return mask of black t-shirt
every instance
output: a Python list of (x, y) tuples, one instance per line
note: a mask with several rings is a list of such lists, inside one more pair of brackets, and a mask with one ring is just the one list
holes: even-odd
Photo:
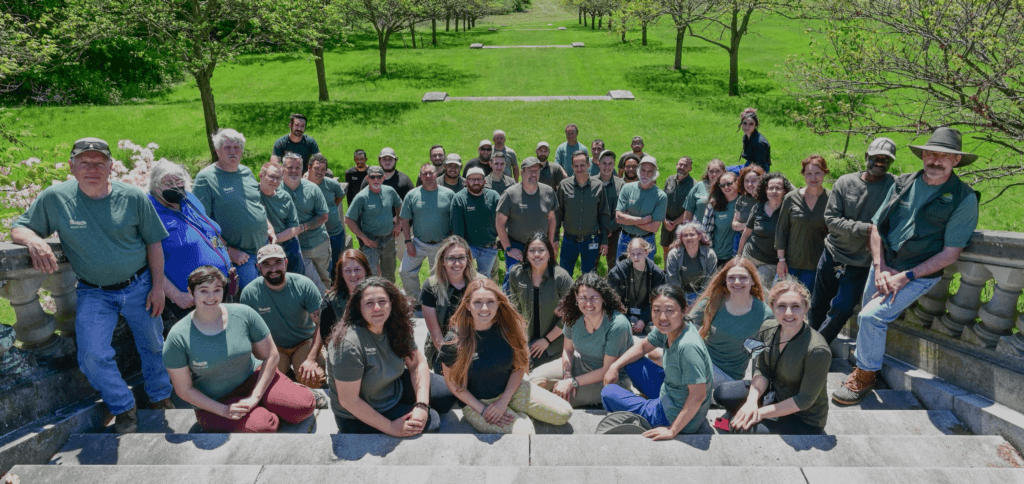
[(349, 169), (345, 172), (344, 179), (348, 184), (346, 190), (347, 205), (348, 203), (350, 205), (353, 199), (362, 188), (362, 184), (368, 173), (368, 169), (363, 171), (359, 171), (354, 167)]
[(292, 141), (289, 135), (285, 135), (278, 139), (273, 145), (272, 154), (283, 159), (285, 153), (292, 152), (299, 154), (302, 158), (303, 162), (303, 172), (305, 173), (308, 169), (308, 163), (311, 156), (320, 152), (317, 142), (310, 136), (303, 134), (301, 140), (297, 143)]
[[(502, 334), (498, 324), (494, 324), (489, 330), (476, 332), (477, 342), (476, 351), (469, 369), (467, 379), (467, 390), (475, 397), (480, 400), (498, 397), (504, 392), (513, 371), (513, 350)], [(443, 364), (451, 367), (457, 359), (458, 349), (456, 344), (443, 344), (438, 358)], [(450, 332), (446, 338), (446, 343), (456, 339), (454, 332)]]
[(477, 167), (481, 168), (484, 172), (485, 177), (491, 175), (492, 169), (489, 163), (483, 163), (479, 157), (470, 160), (463, 166), (462, 176), (466, 177), (470, 169)]
[[(458, 307), (464, 295), (466, 286), (462, 288), (454, 288), (454, 290), (449, 298), (445, 314), (437, 314), (437, 319), (442, 333), (447, 332), (449, 319)], [(433, 294), (433, 284), (424, 284), (421, 294), (421, 302), (422, 306), (426, 307), (437, 308), (438, 295)]]
[[(395, 174), (383, 181), (383, 185), (389, 186), (395, 189), (400, 198), (404, 200), (407, 193), (413, 189), (414, 187), (412, 180), (402, 172), (396, 171)], [(364, 179), (360, 185), (360, 190), (368, 185), (368, 180)]]

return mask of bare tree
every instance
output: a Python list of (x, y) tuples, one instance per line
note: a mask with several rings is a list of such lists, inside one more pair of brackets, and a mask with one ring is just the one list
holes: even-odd
[(753, 17), (761, 11), (769, 9), (775, 4), (770, 0), (725, 0), (715, 2), (714, 8), (710, 9), (707, 14), (703, 16), (707, 23), (701, 30), (695, 31), (691, 22), (690, 27), (691, 36), (702, 39), (727, 51), (729, 55), (729, 69), (728, 92), (729, 96), (739, 96), (739, 76), (738, 72), (739, 58), (739, 50), (742, 39), (747, 33)]
[(685, 35), (691, 24), (700, 21), (707, 16), (715, 4), (714, 0), (660, 0), (662, 13), (671, 17), (676, 30), (675, 47), (675, 53), (673, 65), (673, 69), (677, 70), (681, 69), (682, 48)]

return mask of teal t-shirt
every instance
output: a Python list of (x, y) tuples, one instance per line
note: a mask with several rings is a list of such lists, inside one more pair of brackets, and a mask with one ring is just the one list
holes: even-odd
[[(614, 312), (612, 317), (605, 316), (600, 326), (592, 334), (586, 329), (586, 325), (582, 316), (569, 329), (564, 332), (565, 338), (572, 341), (575, 351), (579, 354), (584, 372), (591, 372), (604, 366), (604, 356), (620, 357), (633, 345), (631, 326), (626, 317), (618, 312)], [(624, 368), (619, 374), (620, 380), (628, 378)]]
[(344, 225), (340, 217), (339, 208), (335, 200), (345, 198), (346, 194), (340, 183), (330, 177), (325, 177), (318, 186), (321, 190), (328, 208), (328, 219), (325, 226), (328, 235), (332, 237), (338, 235), (344, 231)]
[(192, 317), (194, 313), (190, 313), (173, 326), (165, 341), (163, 351), (163, 363), (169, 369), (189, 367), (194, 386), (205, 395), (216, 400), (236, 389), (250, 377), (260, 363), (253, 354), (252, 345), (263, 340), (270, 335), (270, 330), (257, 313), (247, 306), (240, 304), (224, 304), (228, 312), (228, 322), (223, 332), (213, 335), (205, 335), (192, 324)]
[[(724, 303), (720, 306), (714, 317), (709, 333), (705, 341), (713, 363), (720, 369), (731, 377), (737, 380), (743, 378), (749, 360), (749, 356), (744, 347), (744, 341), (754, 336), (764, 321), (775, 318), (772, 311), (763, 301), (754, 298), (750, 311), (743, 315), (736, 316), (729, 313), (726, 309)], [(699, 326), (703, 320), (703, 303), (692, 312), (692, 319), (695, 325)]]
[(202, 203), (206, 210), (206, 214), (222, 227), (222, 236), (229, 246), (254, 254), (257, 250), (268, 242), (267, 229), (267, 216), (262, 202), (258, 183), (249, 168), (240, 164), (236, 172), (227, 172), (211, 164), (199, 172), (194, 181), (192, 190)]
[[(632, 182), (624, 185), (620, 191), (618, 201), (615, 210), (636, 217), (652, 216), (654, 221), (659, 222), (664, 221), (667, 209), (667, 196), (656, 184), (647, 189), (641, 189), (639, 182)], [(622, 225), (622, 230), (634, 236), (645, 236), (649, 233), (633, 225)]]
[(684, 202), (684, 210), (693, 213), (693, 222), (702, 223), (709, 195), (708, 185), (706, 181), (698, 180), (691, 189)]
[(574, 173), (571, 157), (576, 151), (581, 150), (587, 153), (588, 160), (590, 156), (588, 148), (577, 141), (577, 144), (569, 146), (567, 141), (562, 143), (556, 148), (554, 156), (554, 161), (558, 164), (563, 167), (568, 177), (572, 177)]
[[(394, 407), (402, 396), (402, 384), (400, 378), (406, 368), (404, 360), (393, 352), (386, 332), (379, 335), (375, 334), (367, 328), (353, 325), (348, 327), (343, 338), (336, 343), (332, 341), (328, 346), (327, 360), (330, 377), (328, 379), (333, 412), (337, 416), (350, 419), (356, 418), (340, 405), (335, 380), (345, 382), (360, 381), (359, 398), (380, 413)], [(412, 345), (415, 350), (416, 345), (413, 340)]]
[(648, 342), (657, 348), (664, 348), (663, 361), (665, 372), (665, 379), (660, 392), (660, 399), (667, 419), (671, 422), (675, 421), (689, 396), (688, 385), (706, 384), (706, 393), (698, 411), (684, 427), (681, 433), (692, 433), (697, 431), (704, 422), (711, 403), (714, 384), (712, 364), (708, 350), (701, 340), (698, 327), (687, 322), (681, 336), (668, 347), (668, 336), (656, 330), (651, 332), (647, 338)]
[(720, 261), (731, 259), (735, 254), (733, 243), (736, 233), (732, 228), (732, 223), (738, 198), (729, 202), (725, 210), (720, 210), (715, 212), (715, 230), (713, 244), (713, 248)]
[(437, 243), (444, 239), (451, 234), (451, 208), (455, 193), (450, 189), (439, 186), (436, 190), (428, 191), (421, 186), (413, 189), (406, 196), (402, 204), (400, 217), (411, 221), (411, 227), (414, 236), (422, 241)]
[(33, 202), (28, 210), (17, 219), (12, 226), (28, 228), (45, 238), (56, 232), (59, 234), (64, 251), (78, 277), (95, 285), (105, 286), (125, 281), (147, 263), (147, 245), (161, 242), (168, 234), (153, 205), (139, 188), (116, 181), (111, 182), (111, 192), (106, 196), (96, 201), (80, 191), (78, 181), (70, 180), (48, 187)]
[(285, 348), (292, 348), (313, 336), (317, 326), (308, 315), (320, 309), (322, 301), (319, 291), (313, 282), (303, 275), (287, 273), (284, 288), (277, 291), (270, 289), (261, 275), (243, 288), (240, 298), (240, 303), (256, 310), (269, 328), (276, 345)]
[[(898, 250), (904, 242), (912, 238), (915, 230), (914, 221), (923, 205), (937, 193), (941, 185), (933, 186), (927, 184), (919, 177), (895, 207), (891, 216), (890, 229), (886, 237), (886, 241), (893, 250)], [(944, 242), (944, 247), (966, 247), (978, 223), (979, 212), (976, 194), (970, 193), (954, 211), (945, 227)], [(883, 203), (872, 219), (872, 223), (877, 226), (888, 203)], [(896, 185), (892, 185), (884, 200), (889, 201), (892, 197)]]
[(346, 213), (346, 217), (357, 221), (362, 231), (367, 234), (379, 237), (390, 235), (394, 228), (394, 208), (400, 207), (402, 203), (401, 199), (393, 188), (382, 184), (380, 193), (373, 193), (369, 187), (363, 189), (353, 198)]
[(261, 192), (261, 200), (265, 208), (267, 217), (274, 229), (275, 233), (279, 233), (289, 228), (298, 226), (299, 224), (295, 207), (291, 196), (286, 192), (279, 188), (271, 197)]
[[(308, 180), (302, 179), (298, 188), (293, 190), (282, 182), (280, 189), (285, 190), (293, 199), (300, 224), (306, 223), (322, 215), (329, 213), (328, 206), (323, 194), (319, 187)], [(298, 237), (301, 250), (309, 250), (315, 248), (329, 240), (326, 228), (322, 225), (316, 229), (302, 232)]]

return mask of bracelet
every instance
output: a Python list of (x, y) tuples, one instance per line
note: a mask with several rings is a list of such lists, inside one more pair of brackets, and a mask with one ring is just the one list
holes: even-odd
[(412, 240), (407, 240), (406, 239), (405, 244), (409, 244), (413, 242)]
[(421, 408), (428, 412), (429, 412), (430, 408), (428, 404), (423, 402), (417, 402), (414, 406), (414, 408)]
[(784, 257), (779, 257), (778, 260), (780, 262), (785, 262), (786, 260), (786, 258)]
[(546, 334), (544, 337), (545, 341), (549, 344), (553, 343), (552, 342), (548, 337)]

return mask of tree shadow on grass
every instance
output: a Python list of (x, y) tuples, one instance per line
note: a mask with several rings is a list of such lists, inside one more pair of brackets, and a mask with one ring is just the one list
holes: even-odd
[[(640, 39), (630, 39), (624, 43), (616, 37), (611, 37), (612, 41), (607, 44), (607, 47), (616, 52), (627, 53), (668, 53), (674, 55), (675, 51), (675, 42), (669, 43), (649, 39), (647, 47), (642, 44)], [(705, 46), (698, 47), (694, 46), (686, 46), (685, 41), (682, 50), (684, 61), (687, 54), (701, 54), (706, 53), (711, 50), (711, 47)]]
[[(430, 27), (419, 26), (416, 31), (417, 50), (434, 49), (468, 49), (470, 44), (482, 42), (500, 32), (494, 31), (488, 31), (484, 28), (477, 27), (469, 31), (461, 31), (457, 33), (453, 30), (445, 33), (442, 19), (438, 26), (437, 36), (438, 44), (433, 46)], [(349, 51), (378, 51), (378, 40), (375, 33), (371, 32), (350, 34), (346, 39), (349, 45), (331, 50), (331, 52), (342, 53)], [(408, 29), (391, 34), (388, 44), (389, 53), (392, 49), (400, 50), (412, 49), (411, 36)]]
[(259, 103), (235, 103), (218, 105), (219, 125), (229, 126), (247, 135), (260, 136), (271, 134), (285, 134), (284, 128), (291, 113), (303, 113), (309, 120), (307, 128), (311, 133), (322, 132), (333, 126), (345, 124), (380, 126), (398, 123), (402, 117), (421, 106), (418, 102), (278, 102), (263, 102)]
[[(682, 99), (697, 97), (726, 95), (728, 91), (728, 70), (686, 66), (677, 71), (666, 65), (650, 65), (631, 70), (625, 75), (627, 81), (646, 90)], [(764, 94), (778, 88), (777, 84), (763, 72), (740, 69), (740, 91), (742, 95), (753, 95)]]
[(263, 66), (272, 63), (277, 63), (282, 64), (302, 60), (311, 55), (309, 51), (296, 51), (298, 52), (284, 53), (257, 54), (242, 56), (235, 58), (229, 65), (247, 66), (256, 65)]
[(336, 86), (351, 86), (358, 83), (370, 83), (377, 87), (383, 87), (392, 82), (401, 81), (406, 85), (420, 89), (430, 89), (434, 90), (444, 87), (464, 83), (470, 80), (480, 78), (482, 75), (448, 66), (442, 66), (427, 64), (388, 62), (388, 74), (384, 75), (379, 74), (379, 63), (369, 63), (360, 65), (337, 74), (330, 81)]

